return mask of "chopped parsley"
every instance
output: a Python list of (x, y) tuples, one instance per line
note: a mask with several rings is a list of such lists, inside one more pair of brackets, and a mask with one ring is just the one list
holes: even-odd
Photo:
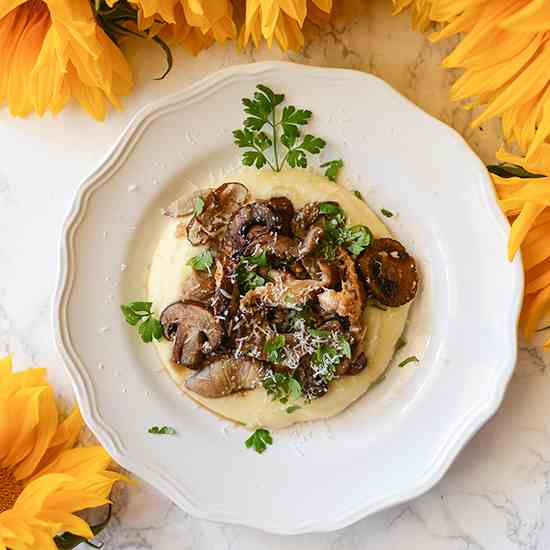
[(266, 251), (250, 256), (243, 256), (241, 260), (242, 262), (259, 267), (267, 267), (269, 264)]
[(362, 253), (373, 241), (373, 236), (369, 228), (364, 225), (355, 225), (350, 227), (346, 227), (347, 218), (345, 212), (336, 203), (330, 202), (324, 202), (319, 204), (319, 212), (326, 217), (325, 228), (325, 235), (320, 245), (320, 251), (322, 256), (328, 260), (334, 260), (336, 256), (336, 250), (338, 246), (342, 246), (347, 250), (355, 257)]
[(360, 200), (364, 201), (364, 198), (359, 190), (353, 190), (353, 195), (359, 199)]
[(167, 426), (160, 427), (156, 426), (153, 426), (148, 429), (148, 433), (152, 434), (167, 435), (175, 435), (176, 431), (173, 427)]
[(322, 168), (326, 168), (325, 172), (325, 176), (331, 181), (336, 182), (338, 171), (343, 167), (344, 163), (342, 159), (335, 159), (337, 160), (332, 160), (324, 163), (319, 166)]
[(336, 367), (341, 363), (344, 358), (351, 358), (351, 345), (345, 338), (339, 337), (334, 345), (331, 346), (324, 344), (319, 345), (313, 354), (311, 360), (311, 364), (316, 375), (326, 383), (330, 383), (336, 375)]
[(135, 301), (119, 307), (127, 323), (133, 326), (138, 326), (138, 332), (143, 342), (150, 343), (153, 339), (160, 341), (163, 336), (163, 329), (159, 320), (155, 318), (151, 310), (152, 302)]
[(386, 217), (390, 218), (394, 216), (393, 212), (390, 211), (384, 208), (382, 208), (381, 211), (382, 214)]
[(272, 445), (273, 441), (272, 437), (270, 433), (267, 429), (263, 428), (257, 428), (245, 442), (245, 448), (253, 448), (257, 453), (261, 454), (266, 450), (268, 445)]
[(410, 363), (417, 362), (419, 362), (419, 359), (415, 356), (410, 356), (403, 360), (398, 366), (401, 368), (405, 366)]
[(263, 386), (269, 396), (271, 396), (273, 401), (278, 401), (285, 405), (289, 400), (296, 401), (301, 397), (303, 390), (300, 382), (291, 375), (284, 373), (278, 373), (274, 372), (263, 380)]
[(267, 356), (268, 361), (275, 363), (279, 363), (282, 359), (283, 351), (285, 344), (285, 337), (282, 335), (278, 335), (274, 338), (269, 340), (265, 343), (264, 350)]
[(197, 271), (210, 271), (213, 265), (214, 258), (210, 250), (205, 248), (200, 254), (193, 257), (189, 259), (187, 263), (194, 269)]
[(269, 267), (269, 263), (266, 252), (264, 251), (255, 255), (242, 257), (236, 272), (236, 279), (239, 286), (240, 293), (243, 295), (249, 291), (266, 284), (267, 279), (255, 272), (258, 267)]
[(294, 405), (287, 407), (285, 410), (287, 414), (292, 414), (292, 413), (297, 411), (297, 410), (301, 409), (301, 407), (297, 405)]
[(201, 196), (197, 196), (195, 200), (193, 212), (195, 215), (199, 215), (203, 212), (205, 203)]

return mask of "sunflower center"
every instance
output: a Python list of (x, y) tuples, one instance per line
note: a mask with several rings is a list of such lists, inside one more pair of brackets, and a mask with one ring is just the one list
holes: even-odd
[(23, 490), (24, 486), (23, 482), (16, 479), (10, 469), (0, 467), (0, 513), (11, 509), (14, 505), (18, 497)]

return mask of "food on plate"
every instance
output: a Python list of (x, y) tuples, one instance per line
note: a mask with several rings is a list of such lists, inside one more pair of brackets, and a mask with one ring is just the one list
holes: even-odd
[(164, 365), (183, 392), (218, 415), (254, 427), (281, 428), (298, 422), (335, 416), (368, 390), (384, 373), (404, 329), (409, 307), (417, 292), (419, 279), (414, 259), (356, 194), (312, 172), (290, 168), (279, 172), (247, 169), (215, 188), (189, 191), (165, 209), (166, 225), (152, 260), (148, 283), (149, 301), (145, 313), (160, 323), (164, 338), (152, 338)]

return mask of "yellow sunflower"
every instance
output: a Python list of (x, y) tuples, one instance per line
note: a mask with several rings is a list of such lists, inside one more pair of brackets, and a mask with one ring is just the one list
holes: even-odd
[[(246, 0), (246, 7), (245, 22), (239, 37), (240, 46), (246, 46), (251, 39), (256, 47), (260, 44), (262, 38), (266, 40), (270, 48), (275, 39), (283, 50), (291, 49), (297, 51), (304, 47), (304, 37), (302, 29), (308, 14), (308, 0)], [(313, 12), (317, 8), (328, 15), (332, 9), (332, 0), (312, 0), (312, 6), (309, 10)]]
[(550, 134), (550, 44), (548, 40), (550, 29), (550, 11), (548, 2), (544, 0), (395, 0), (399, 9), (412, 4), (424, 28), (429, 19), (441, 24), (441, 29), (430, 37), (435, 41), (457, 34), (462, 34), (462, 41), (443, 62), (444, 67), (463, 69), (463, 74), (452, 87), (451, 96), (453, 100), (470, 100), (469, 108), (482, 105), (486, 108), (472, 123), (473, 128), (493, 117), (501, 117), (503, 133), (508, 142), (515, 141), (523, 152), (530, 158)]
[[(542, 176), (534, 178), (516, 177), (503, 177), (493, 174), (493, 179), (500, 201), (501, 206), (512, 223), (508, 253), (511, 260), (521, 246), (526, 282), (524, 302), (521, 321), (526, 338), (531, 339), (538, 327), (543, 316), (550, 311), (550, 144), (544, 144), (528, 159), (518, 157), (501, 150), (496, 156), (503, 162), (519, 166), (531, 174)], [(545, 341), (545, 347), (550, 348), (550, 337)]]
[[(138, 30), (152, 29), (154, 25), (158, 26), (154, 33), (159, 33), (161, 37), (171, 42), (178, 42), (194, 55), (211, 44), (215, 41), (222, 43), (226, 40), (236, 38), (236, 27), (232, 19), (233, 11), (233, 6), (230, 0), (131, 0), (131, 4), (138, 9)], [(107, 0), (108, 5), (113, 6), (121, 0)], [(159, 21), (166, 23), (159, 25)]]
[(132, 75), (126, 60), (118, 48), (96, 23), (88, 0), (0, 0), (0, 105), (6, 101), (13, 116), (25, 116), (34, 111), (41, 117), (47, 110), (55, 114), (73, 97), (95, 118), (104, 119), (106, 111), (105, 100), (109, 101), (117, 108), (121, 107), (119, 97), (129, 94), (132, 88)]
[(94, 535), (86, 523), (73, 512), (106, 504), (114, 481), (126, 479), (117, 473), (107, 470), (111, 457), (100, 447), (74, 448), (83, 423), (77, 408), (64, 421), (60, 422), (53, 391), (46, 381), (44, 369), (34, 369), (13, 373), (10, 357), (0, 360), (0, 550), (56, 550), (53, 537), (62, 532), (70, 532), (89, 539)]

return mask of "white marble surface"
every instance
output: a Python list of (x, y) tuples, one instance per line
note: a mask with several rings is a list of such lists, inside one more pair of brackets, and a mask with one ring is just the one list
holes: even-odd
[[(178, 51), (173, 72), (162, 83), (152, 79), (159, 71), (160, 54), (144, 45), (133, 46), (129, 54), (136, 69), (137, 87), (124, 112), (112, 114), (106, 123), (97, 125), (76, 109), (69, 109), (54, 120), (14, 120), (0, 110), (0, 352), (13, 352), (18, 366), (48, 366), (52, 381), (63, 398), (71, 399), (71, 391), (54, 347), (50, 321), (50, 303), (56, 279), (56, 260), (61, 224), (77, 185), (110, 147), (131, 116), (148, 101), (169, 94), (215, 70), (231, 64), (268, 59), (289, 59), (310, 64), (347, 67), (376, 73), (424, 109), (456, 128), (485, 161), (491, 161), (499, 140), (496, 122), (474, 130), (467, 128), (472, 114), (447, 101), (446, 95), (453, 75), (437, 67), (451, 44), (433, 46), (409, 28), (408, 16), (390, 17), (390, 0), (369, 0), (350, 23), (338, 24), (314, 37), (302, 55), (286, 55), (274, 50), (237, 52), (232, 46), (213, 48), (194, 59)], [(550, 397), (550, 360), (536, 347), (520, 346), (519, 362), (505, 400), (497, 415), (473, 438), (443, 480), (425, 496), (366, 519), (345, 530), (329, 534), (283, 538), (250, 529), (198, 521), (182, 512), (145, 483), (115, 493), (116, 515), (101, 538), (106, 544), (105, 548), (123, 550), (259, 550), (376, 550), (389, 548), (397, 550), (501, 550), (550, 548), (550, 420), (548, 416)]]

